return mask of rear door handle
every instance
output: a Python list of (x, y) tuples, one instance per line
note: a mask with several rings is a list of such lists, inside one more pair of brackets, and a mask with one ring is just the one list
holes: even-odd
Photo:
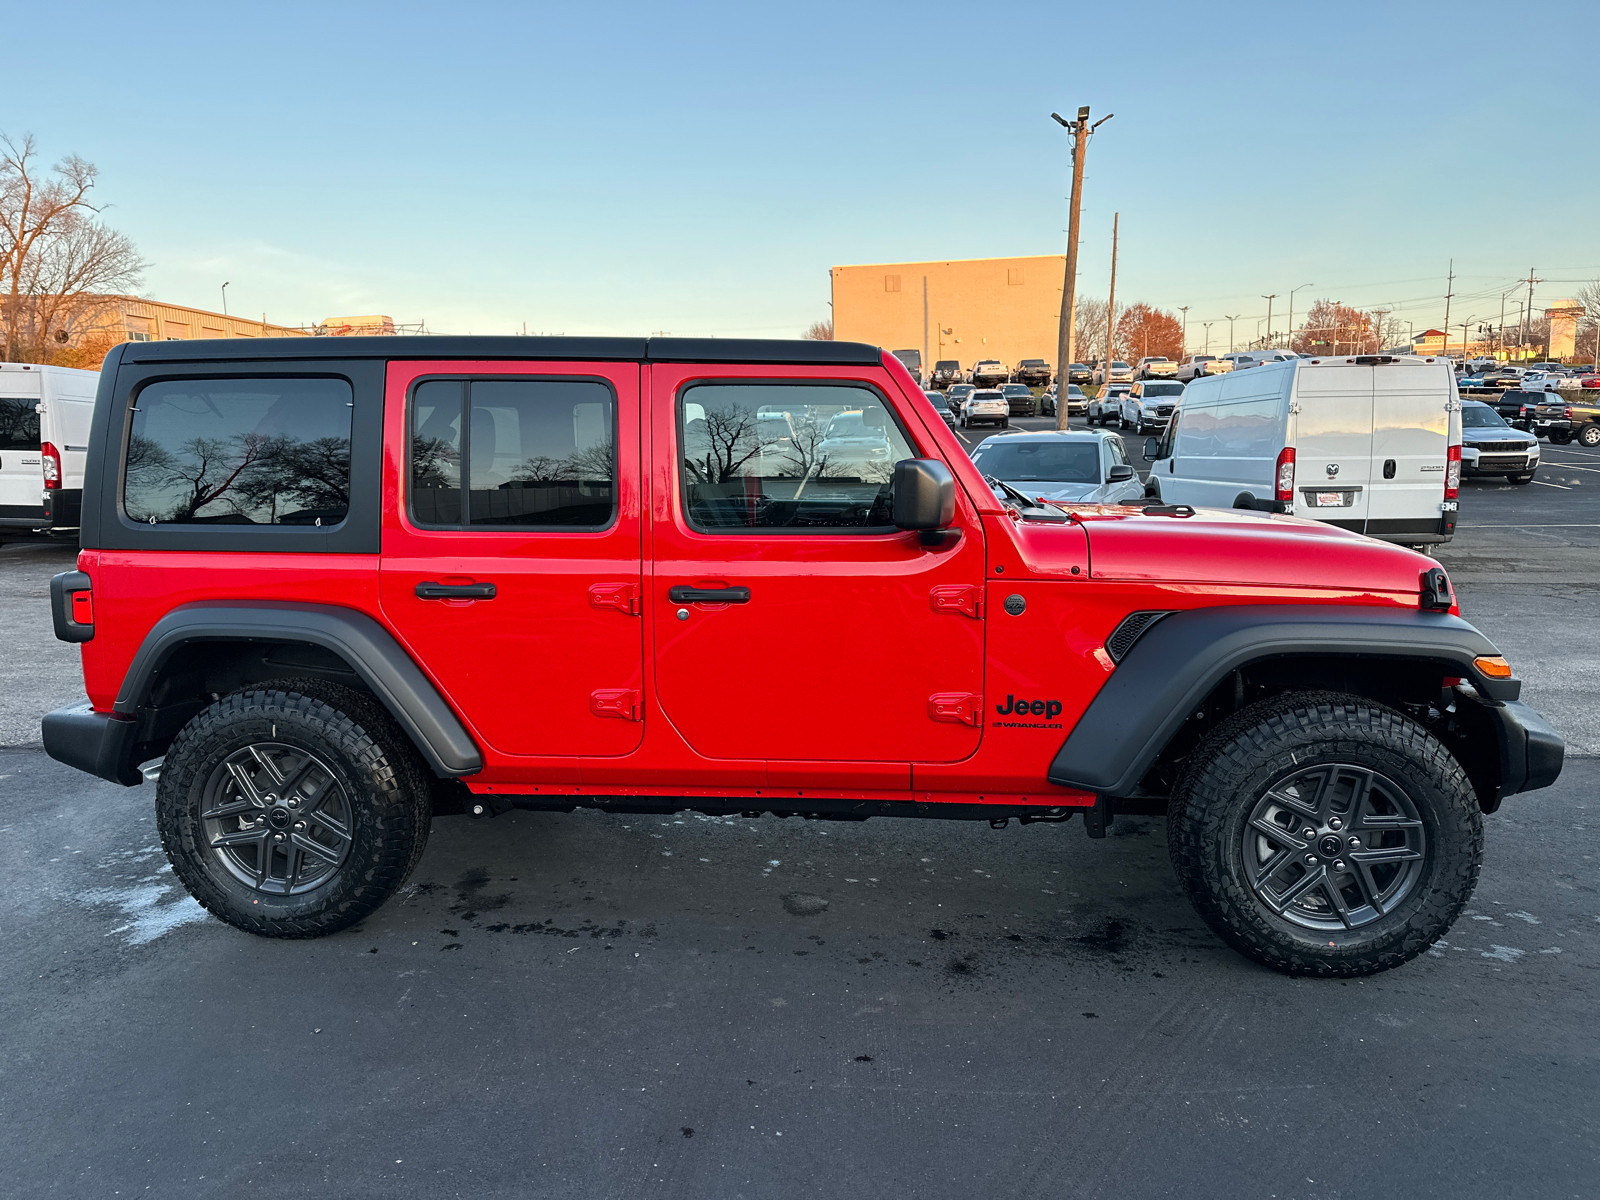
[(415, 593), (418, 598), (426, 600), (469, 599), (494, 599), (497, 593), (495, 583), (481, 583), (450, 585), (432, 581), (425, 581), (416, 584)]
[(716, 603), (748, 603), (751, 598), (751, 590), (747, 587), (738, 586), (719, 588), (699, 588), (679, 585), (669, 588), (668, 597), (674, 603), (691, 603), (695, 602)]

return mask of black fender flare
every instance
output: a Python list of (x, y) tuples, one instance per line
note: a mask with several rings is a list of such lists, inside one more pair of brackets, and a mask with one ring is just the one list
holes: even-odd
[[(1490, 679), (1473, 665), (1474, 658), (1500, 653), (1473, 625), (1451, 614), (1383, 606), (1287, 605), (1247, 605), (1204, 608), (1173, 613), (1149, 626), (1126, 653), (1066, 739), (1046, 774), (1050, 783), (1111, 796), (1133, 795), (1139, 782), (1181, 726), (1230, 672), (1275, 657), (1315, 655), (1433, 662), (1471, 685), (1477, 702), (1491, 709), (1502, 745), (1502, 795), (1547, 785), (1559, 773), (1562, 750), (1559, 738), (1545, 725), (1536, 738), (1519, 737), (1515, 725), (1532, 710), (1518, 703), (1520, 679)], [(1539, 745), (1539, 762), (1531, 762), (1534, 741)], [(1530, 761), (1517, 762), (1519, 749)]]
[(369, 615), (341, 606), (288, 602), (204, 603), (185, 605), (168, 612), (151, 628), (129, 667), (112, 710), (122, 720), (134, 720), (161, 668), (180, 647), (199, 641), (261, 641), (310, 644), (329, 650), (347, 663), (400, 724), (437, 775), (456, 778), (482, 770), (483, 756), (465, 727), (422, 670), (387, 629)]

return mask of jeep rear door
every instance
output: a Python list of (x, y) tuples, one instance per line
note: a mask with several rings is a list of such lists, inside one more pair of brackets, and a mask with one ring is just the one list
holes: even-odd
[(773, 786), (908, 787), (910, 762), (953, 762), (974, 753), (979, 743), (984, 641), (981, 596), (984, 573), (983, 536), (977, 514), (957, 488), (956, 539), (933, 549), (889, 521), (888, 496), (894, 461), (936, 451), (915, 416), (895, 412), (900, 390), (882, 367), (656, 364), (650, 366), (652, 626), (656, 694), (664, 714), (693, 750), (711, 759), (765, 759)]
[(384, 522), (380, 576), (381, 607), (390, 625), (485, 747), (486, 757), (540, 759), (627, 754), (640, 744), (642, 671), (639, 364), (630, 362), (398, 362), (389, 364), (385, 421)]

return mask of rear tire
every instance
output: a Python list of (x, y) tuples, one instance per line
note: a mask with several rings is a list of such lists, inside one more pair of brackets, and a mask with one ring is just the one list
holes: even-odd
[(1576, 440), (1584, 447), (1589, 448), (1600, 446), (1600, 423), (1591, 422), (1585, 425), (1576, 436)]
[(1473, 790), (1459, 763), (1436, 737), (1403, 714), (1359, 697), (1312, 691), (1269, 698), (1238, 713), (1201, 741), (1174, 791), (1169, 810), (1169, 852), (1180, 879), (1203, 919), (1230, 945), (1255, 961), (1287, 973), (1332, 977), (1361, 976), (1396, 967), (1423, 952), (1450, 928), (1473, 893), (1482, 860), (1482, 819)]
[(369, 915), (397, 890), (422, 856), (431, 814), (427, 777), (414, 748), (376, 701), (331, 683), (305, 680), (248, 689), (223, 698), (202, 710), (180, 731), (165, 758), (156, 797), (158, 831), (176, 875), (200, 904), (234, 927), (267, 937), (318, 937), (341, 930)]

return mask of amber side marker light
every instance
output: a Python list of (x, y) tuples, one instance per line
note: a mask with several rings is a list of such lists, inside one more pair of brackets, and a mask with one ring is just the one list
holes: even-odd
[(1512, 668), (1508, 661), (1502, 656), (1478, 656), (1473, 660), (1473, 664), (1483, 675), (1497, 679), (1508, 679), (1512, 677)]

